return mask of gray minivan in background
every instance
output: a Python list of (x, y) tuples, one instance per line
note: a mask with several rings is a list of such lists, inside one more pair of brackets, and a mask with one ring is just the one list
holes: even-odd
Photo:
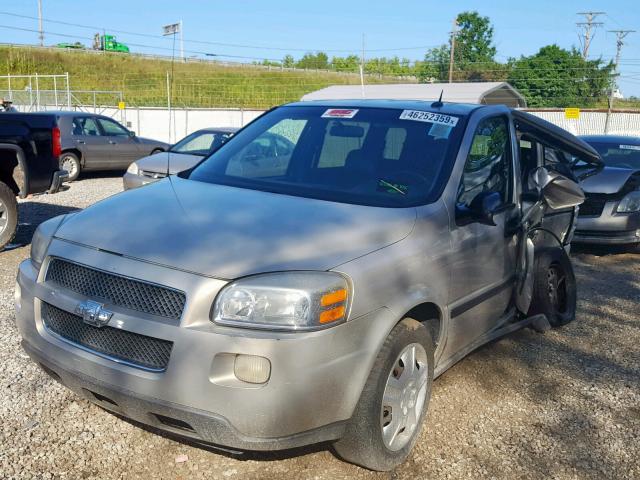
[(69, 181), (76, 180), (82, 171), (117, 170), (126, 170), (131, 163), (145, 156), (166, 150), (169, 146), (167, 143), (137, 136), (132, 132), (110, 117), (78, 111), (63, 111), (53, 112), (42, 112), (49, 115), (53, 113), (57, 116), (61, 136), (62, 152), (60, 156), (60, 168), (69, 172)]
[[(546, 162), (545, 149), (567, 153), (553, 158), (578, 158), (597, 167), (601, 159), (592, 148), (563, 130), (530, 115), (501, 106), (466, 105), (416, 101), (348, 100), (296, 103), (273, 109), (248, 125), (197, 166), (148, 186), (115, 195), (84, 210), (41, 223), (33, 238), (31, 257), (20, 265), (16, 289), (17, 322), (25, 351), (50, 375), (81, 396), (117, 414), (204, 443), (245, 450), (280, 450), (318, 442), (331, 442), (339, 457), (374, 470), (391, 470), (406, 459), (418, 437), (430, 398), (432, 380), (479, 346), (523, 327), (561, 326), (575, 319), (576, 285), (567, 251), (583, 195), (565, 162)], [(254, 147), (277, 134), (292, 145), (286, 152)]]

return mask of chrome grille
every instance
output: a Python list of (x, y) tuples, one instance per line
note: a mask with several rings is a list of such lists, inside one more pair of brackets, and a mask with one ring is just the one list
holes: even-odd
[(53, 258), (50, 262), (45, 280), (56, 283), (65, 288), (94, 300), (101, 300), (119, 306), (141, 312), (177, 320), (181, 317), (187, 299), (183, 292), (90, 268), (82, 265), (57, 258)]
[(156, 371), (163, 371), (167, 367), (173, 343), (169, 341), (154, 338), (107, 326), (100, 328), (94, 327), (84, 323), (81, 317), (65, 311), (47, 303), (43, 302), (42, 307), (43, 322), (48, 330), (70, 342), (93, 352), (107, 357), (125, 362), (133, 366)]

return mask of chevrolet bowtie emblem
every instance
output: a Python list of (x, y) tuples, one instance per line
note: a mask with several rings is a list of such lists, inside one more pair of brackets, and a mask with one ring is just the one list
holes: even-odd
[(100, 328), (108, 324), (114, 313), (105, 309), (104, 305), (91, 300), (87, 300), (79, 304), (76, 308), (75, 313), (82, 317), (84, 323), (96, 327)]

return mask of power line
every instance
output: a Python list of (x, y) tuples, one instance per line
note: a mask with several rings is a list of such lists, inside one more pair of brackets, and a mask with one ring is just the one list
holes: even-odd
[[(321, 51), (329, 53), (354, 53), (356, 49), (336, 49), (296, 48), (276, 47), (260, 45), (253, 45), (208, 41), (189, 39), (184, 39), (184, 42), (195, 44), (219, 46), (248, 49), (278, 51), (291, 52), (289, 51), (302, 52), (317, 52)], [(42, 19), (44, 22), (93, 30), (101, 31), (106, 30), (115, 33), (157, 39), (165, 39), (162, 36), (102, 27), (56, 20), (50, 19)], [(394, 47), (375, 49), (368, 49), (369, 52), (388, 52), (399, 51), (422, 50), (435, 47), (435, 45), (426, 46)], [(4, 11), (0, 11), (0, 14), (19, 18), (32, 19), (38, 19), (36, 17)]]

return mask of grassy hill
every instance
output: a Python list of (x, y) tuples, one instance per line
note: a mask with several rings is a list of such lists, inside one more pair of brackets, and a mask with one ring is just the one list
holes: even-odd
[[(360, 80), (358, 74), (317, 71), (293, 70), (237, 64), (232, 65), (212, 62), (182, 62), (178, 60), (174, 63), (173, 105), (183, 107), (225, 107), (266, 108), (286, 102), (298, 100), (304, 94), (334, 84), (359, 84)], [(78, 51), (5, 46), (0, 48), (0, 75), (13, 74), (60, 74), (69, 73), (71, 91), (96, 90), (122, 91), (126, 102), (134, 106), (167, 106), (167, 72), (173, 68), (170, 61), (123, 54), (109, 54)], [(383, 78), (368, 76), (367, 83), (388, 83), (399, 80), (392, 78)], [(27, 85), (15, 79), (11, 81), (13, 89), (23, 89)], [(116, 96), (102, 95), (103, 103), (115, 104)], [(92, 100), (87, 94), (75, 94), (82, 102), (90, 104)], [(41, 89), (53, 88), (43, 80), (40, 85)], [(6, 83), (0, 83), (0, 90), (6, 90)]]

